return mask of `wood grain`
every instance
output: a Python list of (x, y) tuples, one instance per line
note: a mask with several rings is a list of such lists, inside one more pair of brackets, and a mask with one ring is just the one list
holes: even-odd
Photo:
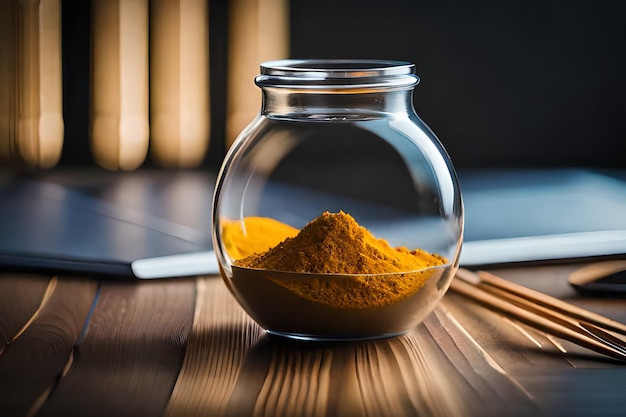
[(252, 410), (252, 416), (291, 416), (314, 417), (325, 416), (329, 402), (329, 393), (331, 382), (330, 376), (333, 359), (333, 349), (324, 348), (310, 349), (298, 347), (294, 348), (288, 344), (276, 340), (272, 348), (266, 376), (262, 384)]
[(193, 327), (188, 339), (188, 343), (182, 368), (166, 410), (165, 416), (189, 416), (224, 415), (226, 409), (246, 354), (250, 347), (256, 344), (262, 334), (262, 330), (252, 321), (231, 296), (221, 278), (217, 277), (202, 277), (197, 279), (197, 296)]
[(511, 415), (527, 415), (538, 410), (525, 391), (508, 375), (487, 357), (476, 343), (442, 307), (413, 332), (402, 337), (367, 342), (321, 343), (292, 341), (264, 334), (239, 307), (220, 280), (198, 280), (198, 294), (196, 314), (182, 370), (166, 412), (168, 416), (196, 416), (205, 415), (238, 416), (399, 416), (427, 415), (432, 416), (498, 416), (514, 405), (519, 412)]
[[(219, 416), (370, 416), (489, 417), (621, 415), (626, 404), (621, 393), (624, 381), (623, 366), (587, 353), (556, 339), (524, 327), (454, 293), (448, 293), (432, 314), (411, 333), (400, 337), (364, 342), (297, 342), (266, 334), (238, 305), (219, 276), (145, 282), (117, 282), (88, 280), (40, 277), (39, 284), (12, 285), (20, 280), (0, 281), (0, 285), (25, 301), (15, 306), (16, 319), (0, 322), (17, 335), (0, 355), (0, 416), (164, 416), (168, 417)], [(569, 288), (548, 284), (544, 280), (563, 278), (564, 269), (527, 268), (524, 275), (511, 269), (510, 274), (518, 283), (538, 284), (566, 298)], [(623, 314), (623, 301), (613, 300), (606, 310), (617, 318)], [(572, 298), (582, 304), (601, 304), (601, 300)], [(30, 296), (16, 294), (21, 290), (31, 292)], [(0, 307), (11, 315), (8, 304)], [(3, 292), (2, 300), (12, 299)]]
[(33, 316), (40, 306), (45, 292), (49, 285), (50, 277), (15, 274), (0, 274), (0, 321), (0, 354), (7, 343), (9, 343), (28, 322)]
[(54, 392), (40, 410), (37, 416), (140, 416), (145, 417), (162, 415), (182, 363), (187, 337), (191, 327), (195, 302), (194, 280), (189, 279), (123, 283), (110, 281), (102, 283), (98, 300), (85, 333), (74, 350), (74, 359), (66, 374), (60, 379)]
[(50, 283), (54, 288), (40, 308), (33, 320), (19, 335), (6, 346), (0, 357), (0, 410), (8, 416), (19, 416), (32, 414), (52, 391), (72, 356), (73, 347), (78, 339), (95, 296), (97, 283), (90, 280), (53, 278)]

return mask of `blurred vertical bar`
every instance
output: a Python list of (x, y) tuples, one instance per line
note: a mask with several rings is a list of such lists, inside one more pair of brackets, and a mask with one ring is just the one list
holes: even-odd
[(139, 167), (145, 160), (148, 151), (149, 129), (148, 98), (149, 90), (148, 65), (148, 0), (92, 0), (92, 86), (91, 145), (94, 159), (101, 167), (111, 170), (133, 170)]
[(10, 163), (14, 158), (16, 143), (15, 134), (15, 126), (17, 118), (16, 113), (16, 47), (17, 43), (16, 28), (16, 20), (17, 0), (11, 1), (0, 0), (0, 5), (0, 162), (6, 163)]
[(61, 0), (40, 0), (39, 5), (39, 24), (38, 43), (40, 47), (39, 54), (39, 84), (40, 88), (39, 97), (40, 106), (39, 123), (39, 142), (38, 165), (43, 168), (49, 168), (56, 165), (60, 159), (63, 146), (64, 131), (62, 85), (61, 8)]
[(229, 41), (228, 56), (227, 109), (226, 134), (227, 146), (231, 145), (238, 135), (253, 119), (259, 112), (261, 101), (261, 92), (254, 84), (254, 78), (258, 75), (261, 62), (270, 60), (287, 58), (289, 53), (289, 0), (230, 0), (229, 5)]
[(63, 145), (64, 126), (62, 108), (61, 35), (61, 0), (31, 0), (25, 1), (3, 0), (0, 7), (2, 43), (0, 50), (0, 94), (2, 98), (0, 130), (0, 157), (15, 165), (33, 168), (50, 168), (56, 165), (60, 158)]
[(200, 165), (206, 155), (209, 143), (210, 125), (209, 81), (209, 53), (208, 0), (151, 0), (150, 65), (150, 77), (151, 155), (159, 166), (177, 168), (188, 168)]

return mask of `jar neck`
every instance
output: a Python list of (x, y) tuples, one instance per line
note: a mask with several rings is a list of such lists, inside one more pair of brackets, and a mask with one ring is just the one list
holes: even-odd
[(272, 118), (307, 118), (312, 119), (345, 118), (351, 119), (388, 117), (392, 114), (398, 116), (405, 114), (407, 115), (413, 112), (412, 96), (414, 92), (412, 88), (398, 90), (362, 89), (358, 91), (347, 91), (335, 90), (310, 92), (312, 91), (290, 88), (262, 87), (263, 98), (261, 109), (261, 115)]
[(290, 117), (319, 119), (384, 117), (390, 114), (408, 113), (412, 111), (412, 92), (419, 79), (415, 74), (413, 64), (399, 61), (363, 60), (282, 60), (265, 62), (261, 66), (261, 74), (255, 78), (255, 83), (262, 89), (263, 95), (261, 114), (270, 117)]

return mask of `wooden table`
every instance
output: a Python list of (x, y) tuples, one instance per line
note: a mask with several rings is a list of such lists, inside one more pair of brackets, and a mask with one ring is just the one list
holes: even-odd
[[(349, 343), (296, 343), (268, 336), (242, 311), (218, 276), (151, 281), (119, 281), (80, 277), (31, 275), (3, 273), (0, 278), (0, 416), (14, 417), (25, 416), (340, 416), (623, 416), (626, 411), (626, 366), (589, 351), (525, 327), (449, 291), (435, 311), (409, 335), (384, 340)], [(501, 276), (538, 289), (622, 321), (626, 321), (626, 300), (584, 298), (577, 296), (564, 279), (579, 264), (502, 269), (493, 271)]]

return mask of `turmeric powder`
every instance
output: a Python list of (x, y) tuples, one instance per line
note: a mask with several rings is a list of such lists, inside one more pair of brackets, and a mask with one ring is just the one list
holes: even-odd
[[(338, 213), (326, 212), (306, 225), (297, 235), (293, 236), (293, 230), (280, 226), (274, 231), (289, 231), (280, 242), (264, 252), (229, 244), (238, 247), (239, 253), (252, 253), (240, 258), (235, 257), (233, 274), (237, 274), (237, 268), (243, 268), (264, 271), (263, 276), (308, 300), (338, 308), (362, 309), (389, 305), (416, 293), (432, 275), (434, 268), (448, 263), (445, 258), (419, 249), (411, 251), (404, 247), (393, 248), (383, 239), (377, 239), (365, 228), (357, 223), (352, 216), (342, 211)], [(255, 222), (262, 223), (266, 220), (268, 226), (282, 224), (272, 219), (255, 218)], [(280, 233), (267, 234), (278, 241)], [(268, 271), (290, 272), (272, 274)]]
[(232, 259), (239, 259), (244, 258), (255, 253), (261, 253), (266, 251), (275, 246), (286, 238), (296, 236), (298, 232), (298, 229), (273, 219), (265, 217), (246, 217), (241, 221), (227, 221), (222, 225), (221, 230), (222, 234), (221, 238), (227, 252)]

